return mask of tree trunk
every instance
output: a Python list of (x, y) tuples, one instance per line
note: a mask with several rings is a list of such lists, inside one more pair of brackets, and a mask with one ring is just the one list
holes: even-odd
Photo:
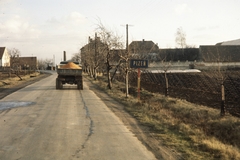
[(92, 79), (93, 75), (93, 70), (91, 66), (90, 68), (90, 76)]
[(222, 97), (221, 98), (221, 113), (220, 111), (221, 116), (225, 116), (225, 93), (224, 82), (222, 82), (221, 87), (221, 93)]
[(91, 72), (90, 67), (88, 67), (88, 71), (87, 71), (89, 76), (91, 76)]
[(97, 72), (95, 67), (94, 66), (93, 73), (93, 77), (95, 81), (97, 78)]
[(165, 79), (165, 97), (168, 97), (168, 82), (167, 73), (165, 71), (164, 75)]
[(118, 65), (117, 65), (113, 74), (111, 78), (111, 82), (112, 82), (115, 75), (117, 71), (119, 66), (120, 66), (121, 62), (119, 61)]
[(108, 82), (108, 87), (111, 91), (112, 87), (112, 84), (111, 79), (110, 70), (108, 68), (107, 72)]
[(126, 98), (128, 98), (129, 91), (129, 87), (128, 89), (129, 85), (128, 87), (129, 84), (128, 79), (129, 76), (128, 71), (128, 67), (126, 70), (125, 80), (126, 90)]
[(15, 74), (21, 79), (19, 80), (22, 80), (21, 75), (20, 77), (18, 72), (17, 70)]

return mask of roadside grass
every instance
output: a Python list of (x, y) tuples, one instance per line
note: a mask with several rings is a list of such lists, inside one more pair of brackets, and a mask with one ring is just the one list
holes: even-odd
[(148, 92), (142, 89), (141, 92), (141, 101), (137, 101), (136, 92), (126, 98), (124, 91), (124, 84), (117, 81), (114, 82), (112, 90), (108, 90), (107, 87), (106, 77), (100, 77), (95, 81), (89, 77), (85, 76), (93, 83), (97, 85), (110, 96), (124, 105), (126, 110), (133, 116), (143, 125), (148, 126), (154, 136), (159, 142), (167, 147), (175, 150), (181, 154), (182, 159), (190, 160), (207, 159), (212, 160), (216, 159), (227, 160), (235, 160), (240, 159), (240, 119), (229, 115), (222, 117), (220, 115), (220, 110), (215, 109), (190, 103), (184, 100), (176, 99), (153, 93)]
[(0, 87), (4, 88), (8, 88), (18, 84), (23, 83), (26, 81), (28, 81), (32, 79), (32, 77), (36, 77), (40, 75), (40, 73), (39, 72), (35, 72), (35, 73), (25, 75), (21, 75), (22, 80), (18, 77), (17, 76), (13, 76), (9, 78), (4, 78), (0, 77)]

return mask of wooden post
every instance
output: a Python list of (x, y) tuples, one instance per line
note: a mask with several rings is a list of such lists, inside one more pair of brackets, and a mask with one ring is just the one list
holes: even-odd
[(166, 70), (164, 74), (165, 80), (165, 97), (168, 97), (168, 93), (169, 95), (168, 90), (168, 80)]
[(146, 60), (135, 59), (131, 59), (130, 62), (130, 68), (137, 68), (138, 70), (138, 79), (137, 83), (138, 91), (138, 99), (140, 102), (140, 78), (141, 72), (140, 68), (147, 68), (148, 66), (148, 61)]
[(225, 92), (224, 83), (222, 83), (221, 86), (221, 91), (222, 95), (221, 100), (221, 114), (220, 112), (221, 116), (225, 116)]
[(129, 83), (128, 85), (129, 81), (128, 83), (129, 75), (128, 70), (129, 62), (129, 58), (128, 43), (128, 24), (126, 24), (126, 50), (127, 54), (126, 67), (126, 85), (125, 83), (126, 87), (126, 98), (128, 98), (129, 90)]
[(138, 68), (138, 84), (137, 82), (138, 90), (138, 99), (140, 102), (140, 74), (141, 76), (140, 68)]

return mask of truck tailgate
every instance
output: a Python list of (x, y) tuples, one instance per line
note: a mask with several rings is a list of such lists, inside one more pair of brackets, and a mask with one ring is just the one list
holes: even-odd
[(67, 76), (72, 75), (82, 75), (82, 69), (57, 69), (57, 73), (60, 75), (69, 75)]

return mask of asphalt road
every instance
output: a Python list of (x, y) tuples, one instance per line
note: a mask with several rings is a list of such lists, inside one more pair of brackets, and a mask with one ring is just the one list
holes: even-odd
[(77, 90), (75, 86), (64, 86), (64, 90), (55, 90), (55, 79), (57, 75), (54, 74), (46, 78), (9, 95), (0, 101), (0, 160), (69, 160), (73, 159), (90, 160), (149, 160), (156, 159), (152, 153), (148, 151), (144, 145), (140, 142), (114, 114), (92, 90), (84, 82), (84, 90)]

